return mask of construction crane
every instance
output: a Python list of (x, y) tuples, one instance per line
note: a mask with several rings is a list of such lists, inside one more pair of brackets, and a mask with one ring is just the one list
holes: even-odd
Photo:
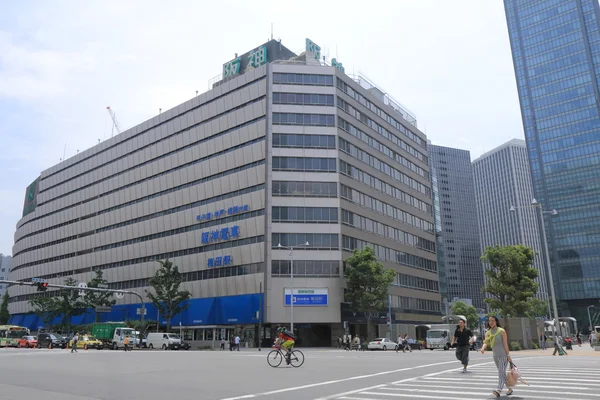
[(112, 138), (114, 134), (114, 130), (116, 130), (118, 133), (119, 135), (121, 132), (121, 128), (119, 123), (116, 117), (115, 112), (109, 107), (111, 106), (107, 106), (106, 108), (113, 122), (113, 128), (111, 132), (111, 136)]

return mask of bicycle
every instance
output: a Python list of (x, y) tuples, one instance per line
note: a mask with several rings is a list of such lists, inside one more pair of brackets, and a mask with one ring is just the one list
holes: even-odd
[(275, 345), (273, 350), (267, 354), (267, 358), (268, 364), (272, 367), (277, 368), (281, 363), (285, 357), (288, 361), (291, 366), (297, 368), (303, 365), (304, 361), (304, 357), (303, 353), (299, 350), (293, 350), (289, 351), (287, 355), (283, 353), (280, 346)]

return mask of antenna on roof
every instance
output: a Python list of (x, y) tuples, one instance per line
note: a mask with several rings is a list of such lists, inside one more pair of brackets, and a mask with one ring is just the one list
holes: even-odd
[(273, 40), (273, 23), (271, 23), (271, 40)]

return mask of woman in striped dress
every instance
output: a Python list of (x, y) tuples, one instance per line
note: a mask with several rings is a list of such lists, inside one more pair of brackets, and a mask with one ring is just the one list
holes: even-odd
[[(486, 348), (489, 347), (493, 350), (493, 358), (498, 370), (498, 384), (497, 389), (492, 392), (498, 398), (499, 398), (506, 382), (506, 374), (508, 365), (512, 360), (509, 354), (508, 340), (507, 335), (505, 330), (501, 328), (498, 318), (494, 316), (489, 316), (487, 325), (488, 329), (481, 352), (483, 354)], [(507, 396), (513, 395), (513, 389), (507, 386), (508, 390)]]

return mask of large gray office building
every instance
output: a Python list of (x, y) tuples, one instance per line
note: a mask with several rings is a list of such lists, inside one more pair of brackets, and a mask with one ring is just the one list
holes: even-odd
[[(530, 205), (534, 196), (525, 140), (514, 139), (484, 154), (473, 161), (473, 167), (477, 210), (481, 248), (482, 254), (486, 247), (498, 245), (502, 246), (522, 244), (532, 248), (536, 254), (533, 266), (540, 272), (537, 280), (539, 284), (538, 297), (545, 300), (549, 298), (548, 292), (549, 288), (547, 283), (545, 250), (540, 239), (540, 232), (536, 209)], [(510, 212), (511, 206), (515, 207), (515, 211)]]
[[(342, 333), (342, 322), (362, 324), (366, 316), (350, 312), (344, 301), (343, 262), (353, 249), (372, 246), (386, 267), (398, 272), (391, 290), (392, 323), (427, 323), (439, 321), (440, 302), (426, 136), (417, 129), (414, 117), (363, 77), (349, 77), (339, 61), (323, 62), (318, 46), (307, 39), (307, 51), (298, 56), (277, 41), (271, 41), (224, 64), (222, 78), (209, 90), (45, 171), (27, 189), (23, 216), (15, 234), (13, 279), (27, 281), (35, 277), (61, 283), (69, 276), (80, 282), (89, 281), (95, 271), (102, 270), (111, 288), (134, 290), (143, 293), (162, 260), (168, 258), (179, 266), (185, 281), (182, 287), (192, 293), (189, 308), (171, 320), (174, 326), (181, 324), (187, 340), (213, 341), (236, 329), (252, 344), (256, 342), (259, 318), (263, 323), (265, 340), (269, 343), (273, 326), (291, 323), (290, 300), (294, 295), (294, 321), (300, 340), (309, 345), (330, 345), (333, 337)], [(11, 287), (10, 309), (14, 322), (34, 327), (40, 323), (31, 315), (28, 300), (41, 295), (29, 287)], [(104, 319), (136, 318), (137, 303), (125, 296)], [(277, 246), (300, 246), (294, 252), (294, 283), (290, 278), (291, 253)], [(91, 312), (74, 318), (73, 323), (88, 322)], [(157, 311), (148, 303), (148, 318), (154, 319)], [(373, 318), (385, 324), (386, 312)]]
[[(6, 280), (10, 271), (12, 263), (12, 260), (11, 256), (6, 256), (0, 253), (0, 280)], [(4, 295), (7, 288), (7, 285), (3, 284), (0, 283), (0, 300)]]
[(441, 239), (443, 243), (443, 252), (446, 286), (449, 302), (456, 298), (461, 299), (470, 299), (476, 308), (484, 308), (482, 289), (483, 283), (483, 268), (480, 260), (481, 250), (479, 239), (472, 165), (469, 151), (441, 146), (429, 145), (430, 164), (436, 173), (439, 202), (441, 229)]

